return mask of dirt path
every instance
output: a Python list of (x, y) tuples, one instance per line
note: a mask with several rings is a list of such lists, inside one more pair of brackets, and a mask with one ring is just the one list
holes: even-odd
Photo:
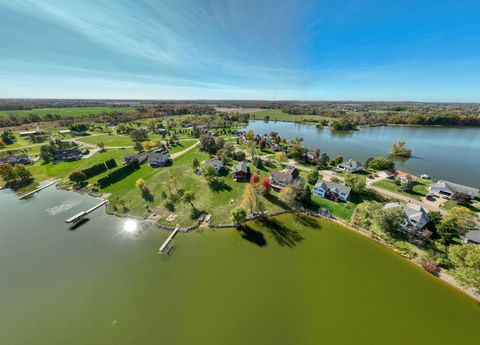
[(172, 154), (171, 157), (173, 159), (175, 159), (190, 151), (197, 147), (200, 143), (198, 140), (195, 144), (189, 147), (182, 151)]

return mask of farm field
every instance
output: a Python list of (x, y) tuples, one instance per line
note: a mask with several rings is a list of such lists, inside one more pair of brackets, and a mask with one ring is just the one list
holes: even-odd
[(318, 115), (294, 115), (285, 113), (281, 110), (277, 109), (271, 109), (267, 110), (264, 110), (256, 112), (251, 116), (257, 120), (264, 120), (268, 116), (270, 121), (274, 121), (297, 122), (317, 122), (320, 120), (325, 120), (332, 121), (336, 119), (334, 118), (326, 117)]
[(8, 110), (0, 111), (0, 116), (7, 116), (11, 114), (22, 116), (27, 116), (31, 114), (35, 114), (41, 116), (51, 114), (63, 116), (69, 116), (76, 117), (92, 115), (100, 114), (104, 112), (114, 112), (112, 111), (128, 113), (135, 111), (135, 109), (130, 107), (80, 107), (78, 108), (47, 108), (27, 110)]

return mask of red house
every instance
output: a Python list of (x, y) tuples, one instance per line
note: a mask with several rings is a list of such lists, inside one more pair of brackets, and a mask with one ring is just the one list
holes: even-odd
[(240, 162), (239, 162), (236, 167), (234, 167), (232, 174), (232, 178), (236, 181), (247, 181), (248, 179), (248, 161), (244, 160)]

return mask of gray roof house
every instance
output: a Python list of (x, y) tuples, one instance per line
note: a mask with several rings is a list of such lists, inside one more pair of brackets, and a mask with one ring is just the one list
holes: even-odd
[(165, 151), (160, 151), (162, 152), (156, 152), (148, 153), (147, 160), (151, 167), (162, 167), (166, 165), (171, 162), (171, 157), (169, 153)]
[(60, 150), (55, 153), (55, 157), (54, 160), (57, 161), (73, 161), (80, 160), (83, 156), (83, 154), (81, 150), (77, 149), (68, 149), (64, 150)]
[(405, 230), (409, 231), (413, 231), (422, 230), (427, 224), (430, 220), (424, 209), (420, 206), (415, 204), (411, 204), (403, 205), (397, 202), (392, 202), (394, 203), (389, 203), (385, 204), (384, 209), (400, 208), (404, 212), (406, 216), (406, 220), (402, 226)]
[(270, 177), (271, 182), (273, 187), (277, 189), (281, 189), (284, 187), (292, 185), (298, 177), (299, 173), (298, 169), (293, 166), (286, 165), (284, 169), (281, 171), (273, 172)]
[(223, 162), (220, 160), (214, 157), (212, 157), (204, 162), (204, 165), (212, 165), (217, 175), (220, 171), (224, 166)]
[(456, 195), (461, 194), (468, 195), (473, 200), (479, 193), (479, 189), (458, 184), (447, 181), (441, 181), (441, 180), (436, 183), (432, 184), (429, 189), (430, 193), (442, 194), (450, 197), (454, 197)]
[(468, 231), (463, 237), (465, 245), (467, 243), (471, 243), (475, 244), (480, 245), (480, 231), (476, 230), (474, 231)]
[(337, 183), (325, 180), (319, 179), (315, 185), (313, 189), (313, 194), (325, 198), (332, 199), (337, 201), (340, 200), (346, 202), (348, 201), (349, 196), (351, 192), (351, 188), (347, 186)]
[(30, 164), (33, 162), (32, 161), (27, 154), (20, 154), (22, 155), (11, 156), (1, 157), (0, 159), (0, 163), (7, 163), (13, 166), (17, 164)]
[(349, 160), (338, 165), (337, 164), (337, 169), (342, 170), (347, 172), (352, 173), (358, 172), (363, 170), (363, 164), (355, 160), (349, 159)]

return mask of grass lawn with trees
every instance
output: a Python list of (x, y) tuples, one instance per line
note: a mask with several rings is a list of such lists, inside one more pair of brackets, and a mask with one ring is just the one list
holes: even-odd
[(88, 144), (97, 145), (100, 141), (106, 146), (131, 146), (135, 145), (129, 135), (109, 134), (94, 136), (89, 137), (89, 136), (82, 137), (77, 140), (84, 142)]
[[(230, 175), (230, 167), (221, 174), (224, 183), (219, 189), (213, 190), (203, 176), (197, 175), (192, 167), (192, 162), (195, 157), (200, 163), (207, 159), (210, 155), (195, 149), (174, 160), (172, 166), (161, 168), (152, 168), (147, 164), (143, 164), (140, 169), (124, 179), (102, 190), (103, 192), (110, 193), (111, 209), (116, 208), (116, 213), (127, 213), (139, 216), (146, 216), (148, 212), (146, 206), (161, 216), (160, 223), (170, 225), (180, 224), (185, 225), (192, 224), (196, 221), (192, 217), (192, 207), (186, 204), (178, 203), (172, 212), (165, 207), (165, 201), (161, 198), (162, 191), (168, 192), (168, 188), (175, 190), (175, 183), (177, 188), (195, 192), (195, 199), (193, 203), (197, 210), (211, 214), (211, 222), (217, 224), (230, 223), (230, 211), (241, 204), (242, 197), (248, 182), (235, 182)], [(260, 196), (259, 198), (268, 210), (275, 210), (282, 209), (282, 202), (273, 194), (267, 198)], [(141, 177), (153, 196), (152, 200), (145, 200), (135, 187), (135, 183)], [(178, 216), (174, 222), (168, 222), (165, 218), (172, 213)], [(122, 200), (125, 205), (125, 211), (119, 200)], [(232, 165), (238, 163), (233, 160)]]

